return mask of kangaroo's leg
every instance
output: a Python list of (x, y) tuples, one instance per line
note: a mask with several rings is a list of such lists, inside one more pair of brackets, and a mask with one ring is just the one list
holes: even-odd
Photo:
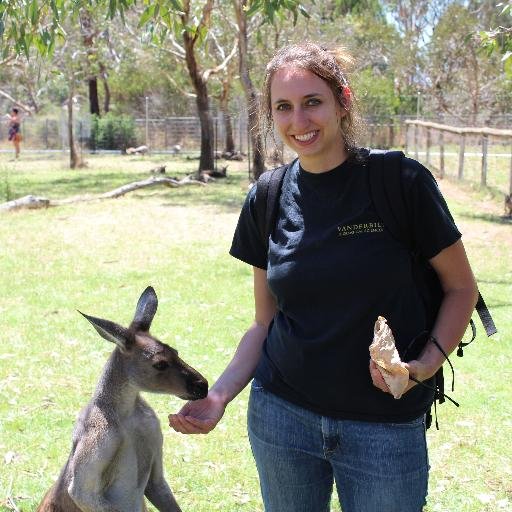
[(162, 461), (162, 448), (160, 444), (158, 451), (155, 455), (151, 470), (150, 476), (145, 491), (145, 495), (149, 500), (157, 509), (160, 512), (182, 512), (174, 497), (170, 488), (164, 477)]

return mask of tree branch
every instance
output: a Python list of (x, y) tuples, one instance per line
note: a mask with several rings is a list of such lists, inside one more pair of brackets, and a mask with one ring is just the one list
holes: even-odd
[(173, 188), (188, 185), (208, 186), (206, 183), (188, 177), (178, 180), (166, 177), (151, 177), (150, 179), (130, 183), (105, 193), (97, 195), (76, 196), (64, 199), (56, 200), (50, 200), (46, 198), (30, 195), (7, 202), (0, 205), (0, 212), (24, 209), (37, 209), (74, 203), (117, 198), (134, 191), (149, 187), (162, 185)]
[(213, 74), (218, 73), (226, 68), (232, 58), (236, 55), (238, 46), (238, 41), (235, 40), (233, 47), (229, 55), (225, 58), (223, 62), (214, 68), (208, 69), (203, 72), (203, 80), (206, 82), (212, 73)]
[(22, 103), (14, 98), (4, 91), (0, 89), (0, 96), (4, 97), (23, 110), (29, 115), (33, 114), (32, 113), (32, 109), (28, 106)]
[(197, 41), (203, 27), (208, 28), (210, 24), (211, 14), (213, 8), (214, 0), (207, 0), (204, 5), (202, 13), (201, 19), (198, 24), (193, 38), (193, 46)]
[(193, 93), (191, 93), (187, 91), (177, 84), (177, 83), (174, 79), (169, 73), (165, 72), (164, 73), (165, 76), (171, 84), (181, 93), (186, 97), (195, 98), (197, 97), (197, 95)]

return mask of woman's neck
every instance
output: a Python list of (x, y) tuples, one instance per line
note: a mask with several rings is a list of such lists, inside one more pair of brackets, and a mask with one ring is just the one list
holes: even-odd
[(347, 160), (349, 154), (344, 145), (340, 145), (340, 150), (333, 154), (319, 155), (307, 155), (299, 156), (299, 161), (301, 166), (305, 171), (313, 173), (321, 173), (329, 171), (337, 167)]

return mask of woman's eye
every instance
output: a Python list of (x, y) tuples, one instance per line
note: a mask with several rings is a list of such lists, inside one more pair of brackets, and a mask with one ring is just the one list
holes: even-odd
[(277, 104), (276, 110), (279, 111), (287, 110), (289, 107), (289, 105), (287, 104), (279, 104), (278, 106)]
[(315, 106), (320, 104), (322, 102), (318, 99), (316, 98), (312, 98), (308, 100), (306, 104), (309, 106)]
[(159, 371), (162, 371), (168, 368), (169, 367), (169, 363), (165, 361), (159, 361), (153, 365), (154, 368)]

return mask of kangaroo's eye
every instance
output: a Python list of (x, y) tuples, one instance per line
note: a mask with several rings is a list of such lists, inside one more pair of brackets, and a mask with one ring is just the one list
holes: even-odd
[(169, 367), (169, 363), (165, 361), (159, 361), (153, 365), (154, 368), (159, 371), (162, 371), (168, 368)]

